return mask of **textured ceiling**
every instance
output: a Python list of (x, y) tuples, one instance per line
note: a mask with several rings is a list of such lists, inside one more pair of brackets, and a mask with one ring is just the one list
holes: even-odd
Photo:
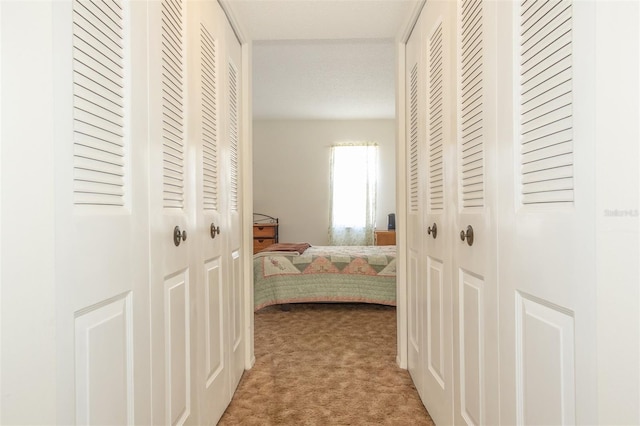
[(355, 40), (349, 41), (335, 40), (331, 41), (300, 41), (255, 43), (253, 59), (253, 100), (254, 118), (345, 119), (391, 118), (395, 115), (394, 43), (387, 40)]
[(348, 119), (393, 118), (395, 114), (395, 41), (407, 31), (424, 0), (219, 0), (243, 40), (253, 40), (253, 114), (255, 119)]
[(254, 40), (331, 39), (390, 38), (395, 38), (404, 25), (410, 20), (415, 8), (423, 1), (419, 0), (220, 0), (221, 4), (233, 18), (237, 29), (248, 39)]

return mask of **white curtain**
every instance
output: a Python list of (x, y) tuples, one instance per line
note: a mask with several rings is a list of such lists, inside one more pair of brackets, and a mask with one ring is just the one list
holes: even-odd
[(331, 192), (330, 215), (329, 244), (334, 245), (372, 245), (374, 241), (378, 163), (377, 159), (378, 149), (377, 144), (363, 144), (337, 145), (331, 147)]

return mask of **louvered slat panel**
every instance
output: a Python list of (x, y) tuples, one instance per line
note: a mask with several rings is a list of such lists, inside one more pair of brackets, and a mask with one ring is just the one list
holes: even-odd
[(554, 169), (542, 170), (535, 170), (523, 176), (523, 183), (527, 184), (531, 183), (548, 181), (554, 178), (561, 179), (565, 179), (573, 178), (573, 167), (562, 168), (561, 172)]
[(163, 162), (163, 207), (168, 208), (184, 208), (184, 201), (184, 81), (183, 16), (183, 8), (181, 0), (162, 0), (162, 107)]
[(414, 64), (410, 77), (410, 170), (410, 208), (411, 212), (417, 212), (419, 207), (419, 189), (418, 185), (419, 181), (418, 174), (418, 74), (418, 69), (417, 64)]
[[(122, 80), (123, 76), (121, 73), (121, 69), (114, 67), (110, 61), (101, 61), (101, 57), (92, 57), (84, 51), (91, 52), (91, 49), (86, 48), (89, 46), (79, 46), (79, 47), (74, 50), (74, 58), (77, 64), (76, 71), (81, 74), (86, 75), (99, 74), (105, 78), (104, 82), (105, 88), (117, 94), (122, 89), (117, 83)], [(87, 50), (80, 50), (80, 47)]]
[(238, 79), (237, 70), (233, 63), (229, 62), (229, 130), (230, 152), (230, 207), (231, 211), (238, 211), (238, 142), (239, 138), (238, 118), (239, 104)]
[(124, 206), (125, 202), (124, 95), (124, 56), (123, 11), (120, 1), (111, 0), (94, 2), (77, 0), (73, 4), (73, 87), (74, 205)]
[(203, 202), (205, 210), (218, 210), (218, 157), (217, 134), (217, 90), (216, 67), (216, 41), (203, 25), (201, 31), (201, 63), (202, 107), (202, 129), (203, 151)]
[(484, 206), (484, 155), (483, 130), (483, 0), (462, 0), (460, 26), (461, 30), (460, 61), (461, 70), (460, 91), (460, 130), (461, 134), (460, 153), (461, 165), (459, 182), (461, 186), (459, 190), (462, 208), (478, 208)]
[(101, 105), (92, 104), (77, 97), (74, 100), (74, 117), (77, 121), (103, 130), (108, 133), (120, 138), (124, 136), (123, 129), (124, 124), (122, 117), (112, 110), (108, 110)]
[(430, 212), (442, 212), (444, 200), (443, 185), (443, 66), (443, 37), (442, 24), (439, 24), (429, 38), (428, 55), (429, 87), (428, 108), (429, 118), (428, 123), (429, 145), (429, 191), (428, 195)]
[(573, 148), (572, 83), (572, 7), (570, 1), (560, 0), (539, 1), (531, 0), (521, 3), (520, 37), (521, 109), (521, 152), (522, 198), (524, 204), (573, 203)]
[[(121, 92), (108, 90), (104, 85), (100, 85), (89, 77), (85, 76), (74, 70), (74, 98), (77, 97), (82, 98), (99, 105), (103, 105), (104, 108), (108, 110), (114, 109), (118, 110), (123, 108), (123, 100)], [(102, 104), (112, 104), (110, 106)]]

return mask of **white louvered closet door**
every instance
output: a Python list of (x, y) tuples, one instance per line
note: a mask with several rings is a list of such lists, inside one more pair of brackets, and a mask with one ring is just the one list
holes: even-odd
[(90, 1), (54, 2), (54, 11), (55, 141), (56, 165), (56, 304), (57, 378), (57, 422), (61, 424), (132, 424), (149, 422), (149, 403), (148, 292), (146, 262), (147, 239), (146, 156), (146, 58), (145, 5), (117, 0)]
[[(457, 61), (458, 73), (457, 95), (456, 200), (453, 251), (454, 258), (453, 279), (455, 369), (455, 424), (499, 424), (499, 374), (497, 250), (496, 184), (497, 141), (496, 130), (497, 113), (496, 92), (497, 77), (496, 70), (496, 2), (480, 0), (459, 0), (457, 12)], [(459, 235), (464, 232), (464, 241)]]
[(224, 181), (221, 177), (228, 166), (222, 159), (227, 148), (222, 133), (222, 116), (224, 112), (223, 87), (224, 58), (223, 53), (225, 16), (217, 2), (197, 2), (190, 10), (193, 25), (197, 25), (198, 45), (191, 48), (191, 94), (192, 128), (193, 140), (197, 141), (196, 194), (197, 215), (194, 233), (195, 242), (199, 246), (196, 254), (197, 274), (198, 361), (197, 385), (202, 409), (200, 420), (201, 424), (216, 424), (231, 400), (230, 376), (229, 297), (229, 274), (227, 258), (228, 204), (228, 193)]
[(426, 137), (422, 148), (425, 152), (420, 169), (426, 173), (424, 180), (423, 226), (422, 233), (425, 237), (425, 247), (422, 259), (425, 270), (422, 283), (425, 303), (422, 337), (423, 342), (422, 357), (424, 371), (423, 402), (437, 424), (452, 424), (454, 383), (453, 378), (452, 262), (451, 249), (453, 232), (452, 224), (454, 186), (455, 129), (455, 2), (447, 1), (427, 2), (422, 13), (425, 18), (423, 29), (423, 42), (421, 48), (425, 56), (424, 69), (425, 128)]
[(406, 120), (406, 132), (407, 138), (406, 163), (407, 199), (409, 203), (407, 207), (407, 319), (408, 369), (419, 393), (423, 395), (423, 380), (424, 370), (422, 360), (422, 334), (424, 309), (422, 281), (423, 273), (422, 260), (423, 240), (425, 236), (422, 220), (422, 177), (425, 171), (420, 168), (423, 154), (420, 145), (424, 143), (424, 99), (420, 94), (424, 90), (423, 79), (424, 74), (423, 61), (421, 56), (422, 22), (425, 19), (420, 17), (406, 45)]
[(595, 85), (593, 29), (595, 16), (593, 2), (527, 0), (519, 3), (499, 4), (502, 9), (498, 38), (500, 58), (499, 113), (499, 213), (500, 305), (501, 422), (505, 424), (587, 424), (597, 419), (596, 328), (594, 227), (595, 223), (594, 146), (594, 89)]
[(196, 279), (194, 259), (198, 244), (195, 227), (194, 143), (196, 135), (191, 135), (188, 111), (190, 81), (187, 53), (193, 46), (186, 44), (198, 39), (199, 28), (188, 20), (188, 8), (192, 4), (182, 0), (163, 0), (149, 2), (149, 123), (150, 145), (149, 149), (150, 269), (152, 376), (152, 419), (154, 424), (192, 424), (198, 422), (197, 404), (196, 353), (197, 338), (194, 312), (196, 289)]
[(228, 165), (224, 179), (228, 202), (227, 207), (228, 221), (226, 254), (230, 279), (229, 298), (229, 331), (231, 343), (231, 358), (230, 362), (231, 386), (233, 392), (236, 388), (245, 369), (244, 318), (244, 289), (242, 275), (242, 264), (241, 251), (242, 231), (241, 222), (242, 216), (240, 171), (240, 166), (242, 115), (242, 51), (241, 46), (229, 22), (225, 19), (224, 25), (225, 31), (225, 93), (223, 98), (225, 103), (223, 135), (227, 149), (223, 158), (224, 163)]

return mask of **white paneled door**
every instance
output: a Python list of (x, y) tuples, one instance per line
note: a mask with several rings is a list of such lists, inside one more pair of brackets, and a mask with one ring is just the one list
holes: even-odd
[(197, 292), (198, 356), (198, 387), (201, 397), (201, 422), (209, 424), (219, 420), (231, 398), (230, 383), (229, 291), (230, 293), (227, 242), (229, 217), (228, 212), (229, 196), (222, 176), (228, 168), (227, 156), (228, 146), (222, 134), (222, 115), (225, 110), (222, 97), (223, 89), (224, 58), (221, 52), (224, 41), (224, 24), (226, 20), (218, 4), (214, 2), (198, 2), (190, 11), (197, 35), (198, 45), (191, 48), (191, 91), (192, 131), (193, 139), (197, 141), (196, 194), (197, 203), (196, 228), (194, 232), (195, 243), (199, 246), (196, 255), (198, 282)]
[(595, 58), (593, 54), (594, 2), (556, 0), (546, 1), (531, 0), (520, 3), (500, 4), (499, 37), (499, 77), (504, 84), (499, 85), (499, 181), (500, 201), (499, 258), (508, 260), (499, 264), (500, 304), (501, 422), (505, 424), (585, 424), (594, 422), (597, 417), (596, 331), (594, 210), (595, 202), (594, 152), (595, 148), (594, 116)]
[(422, 258), (425, 269), (422, 283), (426, 307), (424, 314), (422, 362), (424, 366), (424, 403), (437, 424), (451, 424), (453, 415), (453, 396), (454, 388), (453, 373), (452, 258), (451, 254), (454, 196), (455, 123), (455, 2), (449, 1), (427, 2), (423, 11), (425, 18), (422, 30), (423, 38), (422, 49), (424, 54), (425, 140), (422, 146), (424, 152), (422, 169), (426, 172), (423, 196), (425, 200), (423, 214), (424, 254)]
[(407, 215), (407, 319), (408, 369), (419, 393), (423, 395), (422, 337), (424, 304), (422, 295), (423, 291), (421, 284), (423, 269), (421, 261), (423, 240), (422, 214), (421, 178), (423, 171), (420, 167), (422, 154), (419, 145), (424, 138), (424, 131), (423, 127), (424, 119), (420, 114), (423, 109), (423, 100), (419, 95), (423, 86), (422, 78), (423, 74), (420, 48), (421, 44), (421, 19), (415, 27), (406, 45), (406, 109), (407, 113), (406, 132), (407, 138), (406, 163), (407, 198), (408, 202)]
[(180, 0), (164, 0), (149, 3), (149, 118), (149, 144), (150, 274), (152, 373), (152, 419), (154, 424), (181, 424), (197, 422), (197, 395), (195, 379), (196, 362), (195, 305), (196, 266), (193, 261), (198, 242), (195, 231), (194, 170), (194, 137), (189, 132), (187, 117), (189, 97), (187, 87), (187, 8), (193, 5)]
[(144, 4), (122, 1), (96, 2), (79, 0), (54, 2), (54, 16), (54, 116), (56, 203), (56, 264), (57, 424), (131, 424), (148, 422), (149, 365), (148, 296), (146, 251), (147, 245), (146, 148), (146, 10)]
[(455, 381), (455, 423), (472, 425), (499, 424), (499, 372), (497, 248), (496, 184), (497, 139), (496, 130), (496, 2), (480, 0), (460, 0), (457, 11), (457, 100), (457, 121), (456, 203), (453, 242), (454, 267), (453, 272), (454, 313)]
[(242, 218), (240, 185), (241, 171), (240, 151), (242, 110), (241, 106), (242, 92), (242, 51), (241, 46), (229, 22), (224, 19), (226, 56), (225, 71), (225, 92), (224, 135), (226, 148), (223, 159), (228, 166), (225, 171), (224, 181), (228, 200), (227, 208), (228, 220), (227, 251), (226, 255), (230, 280), (229, 301), (229, 320), (230, 346), (231, 390), (235, 390), (244, 371), (245, 363), (244, 322), (242, 264), (241, 252), (242, 232), (241, 224)]

